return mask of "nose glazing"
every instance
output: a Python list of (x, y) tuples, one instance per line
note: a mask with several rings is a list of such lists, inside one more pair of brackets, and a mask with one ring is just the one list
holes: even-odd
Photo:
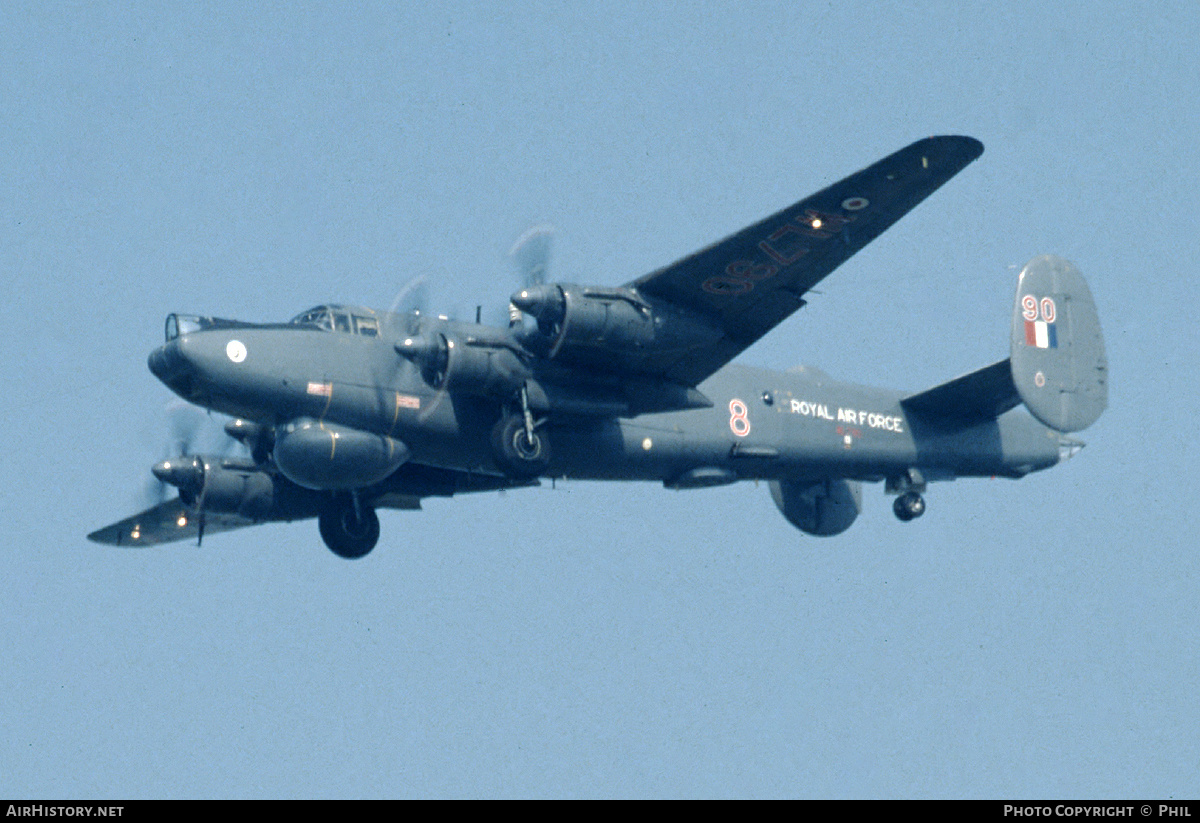
[(182, 370), (183, 362), (179, 349), (177, 340), (174, 340), (152, 351), (148, 359), (148, 365), (151, 372), (162, 381), (169, 384), (171, 377)]
[(183, 338), (177, 338), (156, 349), (149, 355), (148, 366), (151, 372), (166, 385), (181, 396), (190, 399), (194, 382), (192, 365), (183, 352)]

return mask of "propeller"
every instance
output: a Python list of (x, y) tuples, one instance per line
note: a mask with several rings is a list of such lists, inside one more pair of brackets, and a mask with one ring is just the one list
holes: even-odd
[[(183, 463), (200, 462), (202, 472), (202, 461), (189, 459), (197, 452), (197, 446), (204, 450), (213, 452), (219, 456), (226, 456), (236, 444), (234, 440), (224, 436), (216, 421), (205, 410), (181, 400), (169, 402), (165, 408), (167, 436), (166, 443), (157, 452), (164, 457), (151, 470), (153, 478), (148, 480), (144, 492), (144, 504), (148, 508), (158, 505), (167, 498), (167, 485), (183, 486), (167, 480), (167, 475), (178, 476), (172, 469), (182, 470)], [(170, 464), (170, 468), (159, 471), (165, 464)]]
[[(240, 443), (249, 449), (257, 462), (264, 460), (259, 453), (268, 450), (273, 442), (273, 430), (248, 421), (234, 419), (222, 425), (207, 412), (193, 405), (180, 401), (174, 401), (166, 407), (169, 437), (166, 449), (167, 457), (152, 466), (151, 471), (154, 479), (146, 489), (149, 506), (158, 505), (166, 499), (168, 485), (178, 489), (180, 499), (198, 512), (197, 546), (202, 544), (206, 523), (205, 497), (207, 492), (209, 464), (226, 456)], [(197, 453), (197, 443), (206, 454)], [(181, 514), (180, 526), (186, 522)]]
[(510, 250), (509, 255), (518, 271), (520, 285), (527, 287), (540, 285), (546, 282), (555, 231), (554, 227), (548, 224), (533, 226), (521, 235)]
[[(171, 401), (164, 407), (167, 433), (165, 443), (157, 450), (163, 461), (189, 454), (192, 450), (193, 442), (202, 422), (203, 413), (199, 408), (181, 401)], [(152, 468), (152, 478), (147, 480), (143, 493), (144, 503), (147, 508), (155, 506), (163, 502), (167, 495), (167, 485)]]
[[(550, 269), (550, 255), (554, 245), (554, 227), (542, 222), (541, 226), (535, 226), (520, 236), (509, 251), (509, 257), (516, 270), (518, 294), (526, 290), (541, 286), (546, 282), (546, 277)], [(523, 328), (526, 323), (526, 315), (516, 303), (509, 298), (509, 329)]]
[(401, 313), (410, 314), (415, 312), (424, 313), (428, 300), (428, 278), (422, 274), (409, 280), (398, 292), (389, 310), (391, 314)]
[[(550, 224), (541, 224), (530, 228), (519, 237), (509, 252), (509, 256), (516, 270), (519, 288), (528, 289), (545, 284), (548, 272), (555, 230)], [(508, 321), (511, 328), (524, 325), (524, 312), (510, 300)]]
[(154, 465), (151, 470), (160, 483), (172, 485), (179, 489), (181, 498), (187, 500), (201, 496), (204, 489), (205, 464), (202, 458), (196, 455), (182, 455), (175, 458), (169, 458)]
[[(171, 484), (179, 489), (180, 499), (197, 510), (199, 516), (198, 523), (198, 546), (202, 544), (206, 524), (205, 495), (207, 488), (207, 463), (200, 455), (193, 455), (164, 460), (154, 465), (151, 471), (162, 485)], [(180, 526), (186, 522), (181, 516)]]
[[(528, 229), (516, 240), (509, 252), (509, 257), (512, 262), (520, 288), (530, 288), (544, 284), (548, 273), (553, 241), (556, 231), (550, 224), (539, 224)], [(397, 293), (389, 309), (389, 314), (427, 314), (431, 279), (425, 275), (417, 275), (406, 282)], [(508, 322), (512, 325), (520, 325), (524, 314), (510, 302), (508, 309)], [(477, 306), (475, 322), (479, 322), (479, 310)], [(455, 313), (445, 316), (454, 320)]]
[[(423, 327), (420, 333), (402, 336), (395, 346), (396, 353), (414, 363), (421, 371), (423, 380), (436, 391), (433, 396), (418, 412), (419, 419), (425, 420), (435, 411), (445, 398), (448, 389), (447, 376), (453, 343), (437, 330), (422, 323)], [(555, 229), (548, 224), (539, 224), (530, 228), (519, 237), (508, 252), (515, 270), (520, 288), (527, 289), (543, 286), (547, 276)], [(428, 278), (418, 275), (403, 286), (392, 303), (391, 312), (425, 313), (425, 302), (428, 296)], [(505, 322), (519, 333), (525, 330), (525, 313), (510, 301)], [(480, 320), (477, 307), (476, 322)]]
[[(416, 364), (421, 370), (422, 378), (432, 387), (437, 389), (432, 401), (425, 404), (419, 412), (420, 419), (425, 420), (441, 402), (446, 391), (444, 376), (448, 361), (448, 352), (446, 340), (440, 333), (429, 337), (424, 335), (406, 336), (395, 347), (397, 353)], [(429, 290), (429, 279), (424, 275), (418, 275), (403, 285), (397, 294), (389, 310), (391, 314), (426, 314)], [(380, 393), (381, 404), (387, 402)]]

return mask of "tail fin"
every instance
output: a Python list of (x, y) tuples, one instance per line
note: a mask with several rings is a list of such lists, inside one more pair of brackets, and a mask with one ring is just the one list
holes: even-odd
[(1107, 405), (1107, 361), (1097, 313), (1088, 286), (1076, 267), (1060, 257), (1040, 256), (1029, 262), (1020, 274), (1016, 296), (1009, 358), (901, 400), (906, 409), (927, 418), (964, 426), (996, 417), (1023, 402), (1038, 421), (1060, 432), (1081, 431), (1096, 420)]
[(1103, 338), (1094, 302), (1083, 276), (1075, 266), (1062, 258), (1046, 255), (1032, 259), (1020, 273), (1013, 314), (1010, 359), (1013, 382), (1022, 401), (1040, 422), (1061, 432), (1078, 431), (1090, 426), (1107, 406), (1107, 363)]

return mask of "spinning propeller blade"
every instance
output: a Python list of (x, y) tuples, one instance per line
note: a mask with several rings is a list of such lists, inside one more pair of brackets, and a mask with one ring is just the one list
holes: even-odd
[[(521, 235), (510, 250), (509, 255), (517, 272), (519, 288), (529, 288), (544, 284), (549, 270), (550, 260), (555, 229), (546, 223), (531, 228)], [(509, 315), (508, 320), (510, 328), (524, 324), (524, 313), (510, 301), (508, 309)]]
[(191, 462), (178, 459), (192, 456), (197, 450), (197, 445), (220, 456), (228, 455), (237, 443), (232, 438), (225, 436), (218, 422), (205, 410), (181, 400), (169, 402), (165, 408), (168, 435), (166, 443), (157, 451), (161, 457), (151, 470), (152, 476), (146, 483), (143, 494), (143, 501), (146, 507), (153, 507), (167, 499), (167, 485), (179, 485), (165, 481), (164, 463), (179, 466), (186, 462), (189, 466)]

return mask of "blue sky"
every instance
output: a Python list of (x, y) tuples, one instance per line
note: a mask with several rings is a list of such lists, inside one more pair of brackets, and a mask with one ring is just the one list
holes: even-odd
[[(12, 375), (0, 405), (14, 435), (3, 450), (5, 584), (0, 626), (0, 795), (34, 797), (363, 797), (476, 796), (1193, 797), (1200, 793), (1200, 562), (1196, 553), (1197, 253), (1200, 14), (1193, 3), (891, 3), (437, 4), (124, 4), (5, 3), (0, 9), (0, 264), (5, 276), (3, 360)], [(900, 525), (880, 487), (867, 487), (864, 516), (843, 536), (822, 541), (794, 531), (753, 484), (684, 493), (647, 485), (579, 483), (428, 503), (422, 512), (383, 512), (381, 545), (363, 562), (345, 563), (322, 547), (314, 524), (275, 525), (143, 552), (93, 546), (83, 535), (132, 512), (162, 443), (168, 394), (144, 366), (170, 310), (276, 321), (324, 300), (386, 307), (412, 276), (428, 276), (433, 303), (460, 314), (505, 300), (514, 283), (504, 254), (522, 230), (548, 220), (557, 227), (554, 276), (577, 282), (619, 285), (713, 241), (925, 135), (970, 134), (986, 144), (984, 156), (827, 280), (811, 304), (740, 357), (776, 369), (806, 362), (853, 381), (916, 391), (1004, 357), (1016, 269), (1037, 253), (1068, 256), (1088, 277), (1107, 332), (1111, 403), (1072, 462), (1022, 481), (968, 480), (932, 487), (923, 519)]]

